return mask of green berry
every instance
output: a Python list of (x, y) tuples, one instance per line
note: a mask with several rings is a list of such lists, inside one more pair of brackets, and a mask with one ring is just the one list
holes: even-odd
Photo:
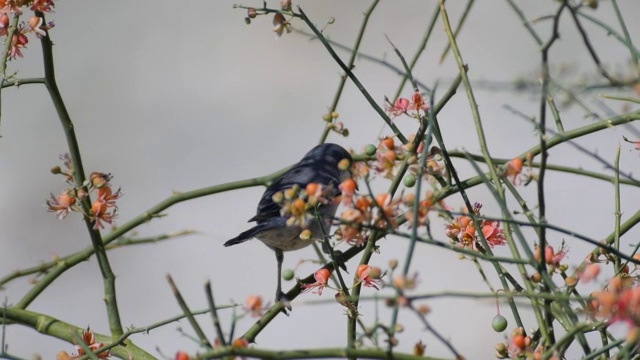
[(375, 155), (375, 154), (377, 150), (376, 146), (372, 144), (367, 144), (365, 148), (365, 152), (367, 156), (371, 156)]
[(507, 328), (508, 324), (507, 320), (504, 316), (500, 315), (497, 315), (493, 318), (492, 323), (492, 328), (497, 332), (502, 332)]
[(283, 279), (287, 281), (289, 281), (293, 279), (294, 277), (294, 271), (290, 269), (285, 269), (282, 274)]
[(410, 188), (414, 186), (415, 186), (416, 180), (416, 178), (412, 175), (407, 175), (403, 180), (403, 182), (405, 186)]

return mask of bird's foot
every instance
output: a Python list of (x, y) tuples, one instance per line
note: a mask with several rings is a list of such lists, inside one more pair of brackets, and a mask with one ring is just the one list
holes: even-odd
[(288, 316), (289, 316), (289, 313), (292, 309), (290, 302), (291, 301), (287, 298), (285, 293), (281, 291), (278, 291), (276, 295), (276, 300), (275, 298), (276, 303), (280, 301), (283, 305), (281, 312)]

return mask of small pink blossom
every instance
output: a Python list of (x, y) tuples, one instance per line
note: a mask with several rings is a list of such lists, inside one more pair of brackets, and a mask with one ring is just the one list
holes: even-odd
[(316, 290), (312, 292), (321, 296), (324, 289), (327, 285), (330, 276), (330, 272), (327, 268), (322, 268), (315, 272), (314, 275), (316, 282), (311, 284), (303, 284), (302, 287), (304, 292), (309, 292), (316, 288)]
[(499, 221), (494, 221), (484, 220), (482, 226), (482, 230), (483, 234), (487, 241), (490, 247), (494, 248), (493, 247), (497, 245), (505, 245), (506, 241), (503, 230), (499, 228)]
[(32, 7), (30, 9), (33, 11), (38, 11), (46, 13), (48, 12), (52, 12), (53, 7), (55, 7), (53, 0), (34, 0), (33, 3)]
[[(545, 248), (545, 263), (555, 268), (559, 266), (561, 261), (566, 255), (567, 252), (563, 244), (559, 250), (555, 251), (552, 245), (547, 245)], [(541, 252), (538, 246), (536, 249), (535, 258), (537, 262), (541, 261)]]
[(416, 91), (412, 96), (412, 102), (410, 106), (411, 111), (412, 110), (419, 111), (421, 110), (426, 111), (430, 109), (430, 105), (426, 103), (423, 97), (420, 93), (420, 92)]
[(8, 31), (10, 19), (6, 13), (2, 13), (2, 14), (0, 17), (0, 36), (4, 36), (8, 35)]
[(357, 269), (356, 273), (358, 278), (360, 282), (362, 282), (365, 287), (372, 287), (379, 291), (381, 283), (381, 279), (382, 273), (380, 268), (374, 267), (364, 264), (360, 264)]
[(394, 116), (399, 116), (405, 113), (406, 113), (409, 108), (410, 102), (408, 99), (402, 98), (398, 98), (393, 105), (389, 104), (388, 106), (387, 104), (386, 111), (388, 112)]
[(65, 190), (57, 197), (52, 196), (46, 203), (48, 211), (55, 212), (58, 219), (62, 220), (67, 217), (72, 208), (76, 201), (77, 200), (73, 197)]
[(17, 57), (23, 57), (21, 50), (21, 48), (26, 48), (26, 44), (28, 43), (28, 39), (26, 35), (23, 27), (20, 27), (13, 36), (11, 41), (10, 56), (11, 59), (15, 59)]
[(595, 279), (599, 275), (601, 268), (600, 269), (600, 264), (596, 263), (592, 263), (590, 264), (589, 264), (580, 272), (579, 277), (580, 281), (586, 283), (591, 281)]

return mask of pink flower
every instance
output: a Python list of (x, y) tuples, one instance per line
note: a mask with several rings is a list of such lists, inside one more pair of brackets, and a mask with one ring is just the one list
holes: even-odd
[(623, 290), (618, 294), (616, 305), (617, 305), (617, 310), (612, 320), (615, 321), (622, 321), (627, 323), (632, 326), (640, 326), (640, 287), (637, 287)]
[(346, 209), (341, 216), (340, 232), (342, 239), (351, 245), (358, 246), (364, 245), (368, 241), (368, 236), (362, 231), (363, 229), (362, 225), (366, 219), (365, 220), (364, 215), (359, 209)]
[(310, 284), (303, 284), (302, 287), (304, 292), (308, 292), (315, 288), (318, 288), (312, 292), (321, 295), (329, 279), (330, 275), (330, 270), (323, 268), (318, 270), (314, 273), (314, 277), (317, 282)]
[[(561, 261), (566, 254), (566, 250), (564, 245), (556, 252), (550, 244), (545, 247), (545, 263), (555, 268), (559, 266)], [(541, 259), (541, 252), (539, 247), (536, 248), (535, 258), (538, 263)]]
[(97, 196), (98, 200), (104, 203), (108, 207), (116, 207), (116, 200), (123, 196), (119, 188), (114, 194), (109, 185), (105, 185), (97, 189)]
[(417, 91), (412, 95), (412, 104), (410, 105), (410, 109), (413, 110), (418, 111), (422, 110), (425, 111), (429, 110), (430, 106), (425, 101), (421, 94)]
[(57, 197), (51, 196), (51, 199), (46, 202), (48, 211), (52, 212), (56, 212), (56, 216), (61, 220), (65, 218), (68, 215), (76, 201), (77, 200), (73, 197), (65, 190)]
[[(88, 327), (87, 330), (83, 330), (82, 341), (88, 346), (90, 350), (94, 351), (105, 346), (105, 344), (101, 342), (96, 342), (95, 336), (91, 330)], [(99, 359), (106, 359), (110, 357), (110, 353), (108, 349), (102, 353), (96, 354)], [(77, 352), (79, 356), (86, 355), (84, 350), (81, 346), (77, 345), (75, 347)]]
[(22, 3), (18, 4), (17, 0), (7, 0), (3, 1), (0, 1), (1, 4), (4, 4), (0, 10), (0, 13), (10, 13), (18, 15), (22, 15), (22, 8), (21, 10)]
[(47, 12), (51, 12), (53, 7), (55, 6), (53, 0), (34, 0), (33, 3), (32, 7), (30, 9), (33, 11)]
[(345, 180), (339, 185), (339, 188), (342, 194), (342, 200), (343, 204), (347, 205), (348, 204), (352, 204), (355, 193), (357, 189), (357, 184), (354, 179), (350, 178), (349, 178)]
[(46, 32), (43, 28), (43, 18), (36, 16), (32, 16), (29, 21), (29, 25), (34, 33), (35, 33), (37, 37), (41, 37), (46, 36)]
[(246, 299), (246, 303), (245, 307), (247, 311), (249, 311), (252, 316), (257, 317), (261, 316), (264, 309), (263, 306), (263, 301), (261, 296), (255, 295), (251, 295)]
[(28, 43), (28, 39), (22, 27), (20, 27), (13, 36), (11, 43), (10, 54), (10, 59), (15, 59), (17, 56), (22, 58), (23, 56), (20, 49), (22, 48), (26, 48), (26, 44)]
[(482, 227), (482, 231), (488, 243), (492, 249), (496, 245), (505, 245), (506, 241), (503, 230), (499, 228), (499, 221), (484, 221)]
[(5, 13), (3, 13), (0, 17), (0, 36), (6, 36), (8, 33), (9, 22), (9, 18), (7, 14)]
[(580, 272), (579, 277), (580, 281), (585, 282), (589, 282), (595, 279), (599, 275), (601, 268), (600, 269), (600, 264), (596, 263), (591, 263), (586, 266), (583, 271)]
[(408, 99), (402, 98), (398, 98), (393, 105), (390, 104), (386, 106), (386, 111), (390, 113), (395, 116), (398, 116), (403, 114), (406, 113), (409, 108), (410, 102)]
[(523, 161), (521, 158), (517, 157), (507, 162), (507, 167), (504, 173), (504, 177), (505, 176), (516, 186), (520, 184), (521, 180), (520, 174), (521, 174), (523, 167)]
[(372, 287), (378, 290), (381, 283), (381, 279), (382, 274), (380, 268), (370, 266), (365, 264), (362, 264), (358, 266), (356, 274), (359, 280), (367, 287)]
[(94, 231), (104, 227), (104, 223), (112, 224), (117, 216), (115, 208), (112, 212), (108, 212), (108, 204), (101, 200), (97, 200), (92, 203), (91, 211), (93, 218), (95, 222), (93, 227)]
[[(463, 247), (469, 247), (476, 251), (482, 251), (479, 240), (473, 220), (470, 216), (463, 215), (454, 219), (451, 223), (447, 225), (446, 235), (452, 239), (454, 243), (458, 243)], [(506, 241), (503, 230), (499, 228), (500, 224), (499, 221), (489, 220), (478, 220), (482, 232), (488, 244), (492, 248), (497, 245), (504, 245)], [(475, 203), (473, 209), (474, 214), (479, 216), (482, 205), (478, 203)]]

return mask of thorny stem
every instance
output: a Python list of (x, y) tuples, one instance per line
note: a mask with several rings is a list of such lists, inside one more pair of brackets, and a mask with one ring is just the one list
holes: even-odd
[[(370, 17), (377, 6), (380, 0), (374, 0), (368, 10), (364, 13), (364, 17), (354, 46), (351, 52), (351, 56), (347, 65), (349, 69), (353, 68), (357, 57), (361, 42)], [(338, 87), (331, 106), (330, 105), (329, 113), (337, 110), (338, 104), (348, 77), (347, 73), (344, 73), (341, 77)], [(332, 122), (329, 122), (322, 134), (320, 139), (320, 143), (325, 142), (331, 129)]]
[[(538, 204), (538, 222), (542, 224), (546, 224), (546, 212), (545, 183), (546, 165), (548, 156), (547, 147), (546, 122), (546, 111), (547, 99), (549, 91), (549, 81), (550, 77), (549, 73), (548, 54), (550, 49), (559, 36), (558, 32), (560, 16), (566, 5), (565, 1), (559, 8), (554, 17), (554, 21), (551, 36), (547, 43), (543, 45), (541, 53), (542, 60), (541, 71), (542, 89), (540, 99), (539, 128), (538, 126), (539, 136), (540, 152), (541, 158), (537, 184)], [(551, 301), (545, 301), (544, 305), (544, 309), (546, 321), (546, 326), (541, 328), (544, 339), (544, 344), (548, 346), (555, 342), (555, 336), (553, 330), (553, 316), (551, 312)], [(547, 243), (546, 234), (546, 230), (543, 226), (538, 233), (540, 254), (539, 271), (542, 275), (547, 272), (546, 261), (545, 256)], [(543, 291), (550, 292), (549, 286), (545, 283), (543, 286)]]
[(408, 142), (407, 138), (403, 135), (399, 129), (391, 120), (385, 112), (371, 96), (364, 86), (360, 82), (355, 75), (340, 58), (335, 52), (324, 36), (313, 24), (300, 7), (298, 7), (301, 17), (322, 43), (332, 57), (357, 87), (372, 107), (392, 130), (399, 140), (404, 144)]
[[(77, 189), (85, 188), (85, 174), (81, 158), (79, 145), (75, 133), (74, 127), (56, 83), (52, 43), (47, 31), (45, 36), (41, 36), (41, 45), (43, 53), (43, 61), (45, 77), (45, 85), (49, 93), (65, 133), (74, 171), (73, 178)], [(86, 226), (94, 248), (103, 279), (105, 300), (111, 333), (114, 338), (123, 334), (116, 296), (115, 276), (111, 268), (100, 232), (94, 228), (94, 221), (85, 215), (84, 220)], [(24, 296), (16, 306), (25, 309), (44, 289), (49, 284), (40, 282), (40, 286), (36, 285)], [(89, 214), (91, 207), (91, 198), (87, 195), (82, 201), (82, 205), (85, 214)], [(36, 12), (38, 16), (44, 19), (44, 13)]]

